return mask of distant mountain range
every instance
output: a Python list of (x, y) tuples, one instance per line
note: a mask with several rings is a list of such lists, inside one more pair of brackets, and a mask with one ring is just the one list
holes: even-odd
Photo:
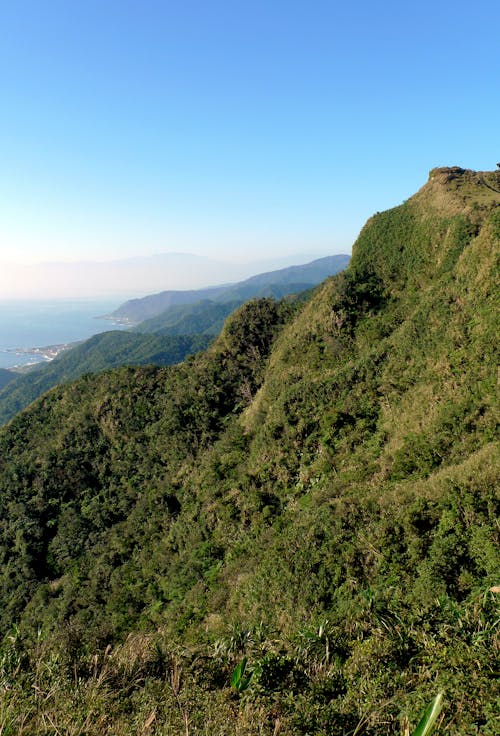
[[(169, 290), (141, 298), (127, 301), (111, 314), (109, 318), (135, 324), (159, 315), (170, 308), (182, 305), (199, 303), (205, 299), (221, 303), (236, 302), (240, 304), (253, 297), (268, 296), (281, 297), (287, 293), (298, 292), (316, 285), (328, 277), (344, 269), (348, 264), (350, 256), (342, 254), (319, 258), (305, 265), (296, 265), (255, 275), (239, 283), (189, 291)], [(273, 291), (273, 287), (285, 287)]]

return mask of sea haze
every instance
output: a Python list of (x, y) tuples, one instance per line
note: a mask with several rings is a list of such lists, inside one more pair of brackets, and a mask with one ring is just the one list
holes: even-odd
[(96, 318), (118, 308), (121, 300), (106, 300), (0, 300), (0, 367), (7, 368), (29, 364), (43, 360), (41, 356), (13, 353), (11, 349), (26, 349), (75, 342), (86, 339), (94, 334), (114, 329), (122, 329), (124, 327)]

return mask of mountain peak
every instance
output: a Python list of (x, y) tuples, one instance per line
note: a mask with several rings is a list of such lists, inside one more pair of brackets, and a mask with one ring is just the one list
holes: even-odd
[[(500, 204), (500, 168), (495, 171), (477, 171), (456, 166), (433, 168), (429, 173), (429, 180), (415, 197), (430, 194), (435, 208), (441, 209), (447, 205), (454, 213), (462, 208), (465, 212), (476, 209), (478, 206), (495, 207)], [(443, 200), (443, 195), (447, 196)]]
[(472, 174), (477, 173), (472, 170), (462, 168), (458, 166), (454, 166), (450, 167), (439, 167), (431, 169), (429, 173), (429, 179), (433, 180), (437, 178), (444, 183), (451, 180), (455, 179), (467, 173)]
[(431, 169), (428, 180), (418, 192), (400, 205), (388, 211), (376, 214), (367, 222), (353, 248), (351, 269), (367, 279), (373, 275), (390, 290), (404, 288), (409, 285), (420, 288), (434, 280), (437, 275), (436, 269), (449, 270), (475, 238), (479, 237), (484, 228), (484, 236), (488, 238), (491, 228), (496, 228), (496, 220), (500, 199), (500, 171), (476, 171), (455, 166)]

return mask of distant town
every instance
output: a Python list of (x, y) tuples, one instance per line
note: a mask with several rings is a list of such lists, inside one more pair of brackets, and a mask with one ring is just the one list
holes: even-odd
[(8, 348), (4, 351), (18, 355), (31, 355), (39, 359), (35, 362), (41, 362), (41, 360), (50, 361), (66, 350), (71, 348), (80, 343), (80, 342), (65, 343), (41, 347), (17, 348)]

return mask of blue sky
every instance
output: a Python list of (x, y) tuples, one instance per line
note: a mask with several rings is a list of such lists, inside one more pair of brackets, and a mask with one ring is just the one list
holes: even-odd
[(106, 0), (0, 0), (0, 261), (29, 261), (104, 259), (175, 251), (246, 260), (297, 252), (317, 255), (348, 251), (364, 222), (373, 212), (399, 204), (423, 184), (431, 167), (456, 164), (475, 169), (493, 169), (500, 158), (500, 3), (496, 0), (421, 0), (417, 3), (353, 0), (349, 3), (316, 1)]

